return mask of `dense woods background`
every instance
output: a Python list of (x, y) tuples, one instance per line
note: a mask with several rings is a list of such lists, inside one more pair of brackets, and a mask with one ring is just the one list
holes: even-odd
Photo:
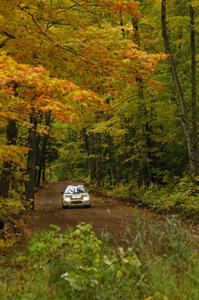
[(44, 0), (30, 1), (2, 1), (0, 11), (0, 39), (1, 55), (0, 59), (1, 139), (1, 174), (0, 193), (3, 198), (11, 198), (15, 195), (24, 195), (27, 200), (32, 199), (37, 188), (47, 179), (81, 178), (102, 187), (111, 187), (114, 194), (130, 196), (144, 187), (158, 190), (169, 186), (170, 191), (176, 187), (185, 190), (190, 187), (188, 198), (196, 195), (199, 170), (198, 139), (198, 48), (198, 2), (188, 0), (158, 1), (113, 1), (100, 0), (78, 1)]

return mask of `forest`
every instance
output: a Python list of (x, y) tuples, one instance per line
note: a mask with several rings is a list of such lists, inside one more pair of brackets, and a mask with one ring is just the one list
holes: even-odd
[[(11, 288), (12, 278), (5, 280), (11, 268), (6, 266), (15, 255), (15, 248), (22, 242), (25, 225), (20, 218), (29, 218), (33, 212), (35, 194), (48, 182), (58, 182), (66, 180), (79, 180), (99, 193), (117, 201), (165, 215), (171, 215), (198, 226), (199, 216), (199, 134), (198, 75), (199, 53), (197, 45), (199, 41), (199, 0), (0, 0), (0, 190), (0, 219), (5, 221), (4, 232), (0, 230), (0, 249), (3, 258), (0, 268), (4, 269), (2, 283), (0, 274), (0, 299), (43, 299), (105, 299), (143, 299), (148, 300), (199, 299), (198, 264), (194, 265), (196, 246), (175, 227), (174, 233), (167, 223), (163, 231), (163, 243), (169, 245), (167, 254), (171, 259), (169, 263), (158, 260), (163, 246), (159, 245), (156, 250), (150, 248), (150, 242), (146, 240), (146, 249), (141, 241), (126, 250), (120, 247), (117, 253), (110, 249), (109, 241), (99, 241), (90, 225), (78, 225), (79, 229), (58, 236), (56, 229), (30, 241), (27, 258), (21, 249), (16, 268), (23, 266), (25, 275), (17, 275), (26, 287), (24, 292), (17, 281)], [(65, 272), (62, 277), (69, 289), (56, 282), (65, 256), (62, 248), (75, 249), (67, 264), (72, 276), (70, 281)], [(45, 269), (48, 263), (48, 273), (42, 274), (33, 287), (25, 284), (30, 281), (28, 270), (35, 276), (37, 268)], [(176, 257), (183, 266), (182, 275), (188, 265), (189, 281), (185, 275), (180, 283), (173, 273), (179, 273), (174, 262)], [(167, 267), (173, 275), (168, 279), (168, 291), (157, 278)], [(88, 247), (93, 254), (93, 262), (85, 262), (86, 243), (83, 238), (84, 232), (88, 235)], [(58, 251), (59, 267), (55, 267), (49, 257), (58, 258), (47, 249), (50, 240), (54, 246), (54, 251)], [(48, 290), (46, 296), (44, 287), (52, 274), (55, 291)], [(154, 251), (153, 267), (143, 271), (149, 264), (147, 252)], [(71, 268), (75, 261), (83, 266), (79, 274)], [(83, 274), (87, 274), (90, 281), (85, 283)], [(100, 278), (95, 273), (95, 269), (101, 269)], [(134, 273), (126, 271), (125, 262)], [(39, 258), (39, 248), (43, 259), (42, 263)], [(123, 275), (123, 283), (117, 285)], [(151, 231), (153, 241), (157, 240)], [(82, 280), (79, 286), (77, 278)], [(113, 269), (108, 269), (109, 262)], [(41, 292), (36, 293), (37, 287)]]

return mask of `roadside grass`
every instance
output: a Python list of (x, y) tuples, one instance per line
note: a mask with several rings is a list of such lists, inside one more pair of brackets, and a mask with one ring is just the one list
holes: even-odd
[(60, 233), (59, 227), (53, 226), (51, 230), (35, 234), (25, 249), (14, 248), (9, 256), (1, 256), (0, 267), (0, 300), (63, 300), (67, 299), (76, 300), (92, 300), (96, 299), (103, 300), (115, 300), (119, 299), (132, 300), (142, 299), (146, 300), (168, 300), (172, 299), (189, 300), (199, 300), (199, 262), (197, 238), (190, 235), (188, 231), (181, 228), (180, 224), (173, 220), (155, 225), (150, 219), (142, 220), (138, 215), (135, 227), (131, 228), (127, 226), (122, 242), (112, 238), (105, 234), (101, 238), (97, 238), (91, 225), (87, 224), (79, 224), (75, 229)]

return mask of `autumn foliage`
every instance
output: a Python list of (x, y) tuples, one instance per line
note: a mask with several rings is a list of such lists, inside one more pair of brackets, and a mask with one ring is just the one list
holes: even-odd
[[(165, 147), (175, 142), (177, 130), (168, 130), (174, 128), (178, 118), (175, 114), (176, 109), (173, 99), (176, 93), (169, 87), (170, 79), (166, 65), (170, 55), (166, 55), (162, 43), (158, 13), (160, 9), (160, 2), (121, 0), (83, 0), (79, 1), (65, 0), (61, 1), (31, 0), (7, 1), (3, 0), (0, 9), (0, 100), (1, 110), (0, 114), (1, 146), (0, 156), (2, 164), (2, 178), (9, 178), (9, 187), (13, 180), (14, 174), (25, 172), (22, 176), (25, 185), (32, 171), (32, 182), (40, 182), (48, 163), (57, 157), (60, 152), (71, 158), (71, 144), (74, 156), (72, 161), (78, 160), (78, 164), (86, 166), (90, 178), (100, 184), (109, 177), (111, 181), (128, 178), (130, 169), (139, 182), (149, 183), (157, 180), (160, 163), (156, 164)], [(70, 141), (69, 146), (65, 145), (65, 139)], [(154, 14), (148, 13), (151, 7)], [(192, 109), (188, 106), (188, 114)], [(161, 178), (164, 172), (160, 170)], [(116, 167), (119, 161), (120, 167)]]

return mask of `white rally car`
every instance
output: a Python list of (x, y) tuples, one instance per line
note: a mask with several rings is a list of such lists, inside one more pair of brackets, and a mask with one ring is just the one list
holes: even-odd
[(62, 205), (63, 208), (75, 206), (91, 207), (90, 201), (90, 197), (86, 189), (83, 185), (70, 185), (68, 186), (67, 186), (63, 194)]

